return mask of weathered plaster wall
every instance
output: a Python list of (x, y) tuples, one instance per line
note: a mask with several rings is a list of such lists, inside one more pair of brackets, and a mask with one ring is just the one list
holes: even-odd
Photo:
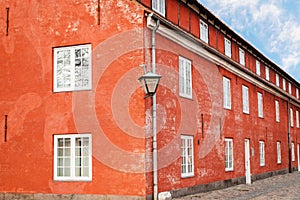
[[(140, 5), (133, 1), (109, 0), (101, 0), (99, 13), (97, 0), (69, 1), (42, 1), (32, 0), (20, 1), (8, 0), (0, 2), (0, 46), (1, 50), (0, 55), (1, 62), (0, 71), (0, 124), (4, 125), (4, 115), (8, 115), (7, 141), (4, 143), (2, 128), (0, 144), (0, 191), (16, 193), (73, 193), (108, 194), (142, 196), (146, 195), (145, 182), (145, 154), (144, 120), (143, 115), (145, 108), (142, 91), (137, 82), (137, 78), (144, 72), (138, 67), (143, 61), (143, 34), (144, 13)], [(93, 178), (91, 182), (65, 182), (53, 181), (53, 134), (81, 133), (92, 132), (93, 140)], [(93, 52), (92, 62), (93, 90), (87, 91), (53, 93), (53, 47), (82, 44), (91, 43)], [(9, 21), (8, 36), (6, 33), (6, 8), (9, 8)]]

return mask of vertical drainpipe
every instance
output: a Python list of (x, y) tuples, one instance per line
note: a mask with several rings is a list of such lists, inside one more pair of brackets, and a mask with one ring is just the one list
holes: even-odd
[[(153, 133), (153, 192), (154, 200), (157, 200), (158, 198), (158, 175), (157, 168), (158, 164), (157, 153), (157, 138), (156, 131), (157, 127), (156, 122), (156, 94), (154, 94), (152, 98), (153, 105), (152, 106), (152, 117), (153, 117), (152, 121), (153, 125), (152, 129)], [(155, 42), (156, 44), (155, 38), (155, 34), (159, 26), (160, 22), (161, 21), (157, 20), (156, 25), (153, 29), (152, 34), (152, 73), (156, 73), (156, 49)]]
[(291, 124), (291, 120), (290, 105), (290, 99), (288, 99), (288, 167), (289, 173), (292, 173), (292, 169), (291, 156), (291, 145), (290, 138)]

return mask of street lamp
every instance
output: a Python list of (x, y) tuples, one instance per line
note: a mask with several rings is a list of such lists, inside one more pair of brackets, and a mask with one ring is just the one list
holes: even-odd
[(150, 72), (148, 72), (142, 76), (137, 80), (139, 80), (142, 87), (146, 95), (145, 98), (153, 96), (156, 92), (160, 79), (163, 76)]
[(138, 79), (146, 95), (144, 98), (151, 97), (152, 97), (152, 123), (153, 141), (152, 139), (153, 147), (153, 195), (153, 199), (156, 200), (158, 199), (158, 175), (157, 170), (158, 166), (157, 151), (157, 143), (156, 128), (157, 130), (156, 123), (156, 95), (155, 95), (160, 79), (163, 76), (155, 74), (155, 64), (153, 64), (152, 72), (147, 72), (146, 74), (146, 66), (142, 65), (144, 68), (145, 74), (139, 78)]

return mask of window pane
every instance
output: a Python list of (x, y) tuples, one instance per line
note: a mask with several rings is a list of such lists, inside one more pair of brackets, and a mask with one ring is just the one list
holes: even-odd
[(224, 108), (231, 109), (231, 99), (230, 84), (230, 80), (228, 78), (224, 77), (223, 78), (223, 94)]
[(233, 143), (231, 139), (225, 139), (225, 170), (232, 170), (233, 168)]
[[(73, 181), (77, 179), (75, 178), (84, 176), (86, 178), (84, 179), (81, 178), (77, 180), (91, 180), (91, 175), (90, 171), (91, 167), (91, 159), (90, 148), (91, 142), (90, 140), (91, 136), (87, 137), (82, 135), (76, 134), (70, 134), (68, 138), (64, 135), (61, 139), (60, 136), (55, 136), (57, 142), (53, 143), (56, 145), (54, 155), (56, 155), (55, 162), (56, 171), (54, 179), (59, 180)], [(77, 51), (77, 54), (82, 53), (84, 51)], [(59, 177), (63, 177), (61, 180)], [(88, 135), (87, 133), (83, 135)]]
[(58, 166), (65, 166), (63, 165), (64, 161), (63, 163), (63, 158), (59, 158), (57, 159), (58, 163)]
[(225, 43), (225, 55), (228, 55), (226, 56), (231, 57), (231, 41), (226, 38), (224, 39)]
[(165, 0), (152, 0), (152, 9), (156, 11), (162, 15), (164, 16), (165, 14)]
[(67, 167), (65, 168), (64, 169), (64, 175), (62, 176), (70, 176), (70, 169), (71, 168)]
[(208, 27), (206, 23), (204, 23), (201, 19), (200, 21), (200, 39), (205, 42), (208, 43)]
[(269, 69), (266, 65), (265, 70), (266, 76), (266, 80), (270, 81), (269, 80)]
[(64, 156), (70, 156), (70, 148), (65, 148), (64, 151)]
[(239, 58), (240, 64), (245, 66), (245, 54), (244, 49), (243, 51), (240, 47), (239, 52)]
[(57, 171), (57, 176), (63, 176), (64, 175), (63, 170), (64, 172), (64, 168), (59, 167)]
[(249, 100), (248, 91), (248, 87), (244, 86), (242, 86), (242, 91), (243, 95), (242, 93), (243, 103), (243, 112), (249, 114)]
[(54, 92), (68, 91), (88, 89), (91, 89), (91, 45), (77, 45), (79, 46), (74, 46), (55, 48), (54, 51)]
[(75, 176), (80, 177), (82, 173), (81, 172), (81, 168), (77, 167), (75, 169)]
[(63, 156), (64, 154), (64, 149), (62, 148), (58, 148), (58, 156)]
[(82, 166), (82, 158), (80, 157), (76, 157), (75, 160), (75, 166)]
[(191, 66), (191, 62), (188, 60), (182, 57), (179, 57), (179, 88), (180, 96), (186, 97), (188, 98), (192, 98), (192, 77)]
[(89, 177), (89, 168), (87, 167), (83, 167), (82, 170), (83, 175), (82, 173), (82, 175), (87, 177), (88, 175)]
[(258, 61), (256, 61), (256, 71), (257, 75), (260, 75), (260, 62)]
[(182, 156), (181, 159), (182, 159), (181, 164), (181, 169), (182, 177), (190, 176), (194, 175), (193, 164), (193, 137), (191, 136), (182, 136), (181, 141)]
[(261, 93), (258, 93), (258, 116), (262, 118), (263, 116), (263, 98)]

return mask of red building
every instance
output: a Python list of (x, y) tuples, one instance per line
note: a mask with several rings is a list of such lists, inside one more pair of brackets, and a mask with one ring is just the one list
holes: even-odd
[[(0, 199), (18, 198), (41, 199), (77, 198), (82, 199), (147, 199), (170, 196), (174, 197), (246, 183), (278, 174), (299, 170), (300, 127), (299, 123), (300, 101), (299, 94), (300, 84), (195, 0), (118, 0), (46, 1), (18, 1), (8, 0), (0, 2), (1, 51), (0, 118), (3, 129), (0, 144)], [(144, 72), (140, 64), (145, 64), (146, 68), (162, 75), (155, 97), (147, 99), (137, 80)]]

